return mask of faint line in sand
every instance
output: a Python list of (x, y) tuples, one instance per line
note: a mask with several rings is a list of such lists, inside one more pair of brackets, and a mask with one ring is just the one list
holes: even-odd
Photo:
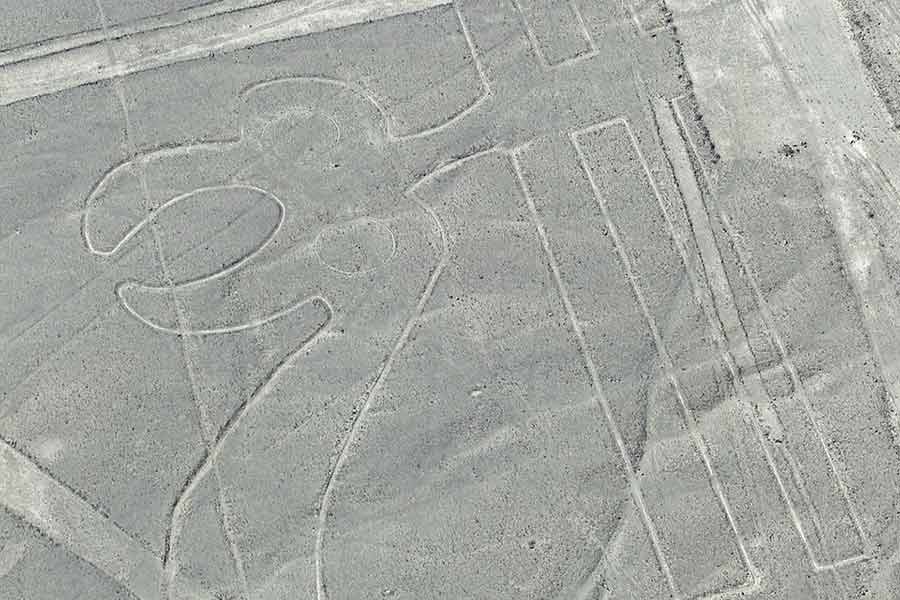
[(598, 54), (598, 50), (581, 12), (574, 0), (556, 0), (564, 1), (571, 12), (583, 41), (587, 44), (588, 50), (576, 53), (572, 56), (558, 61), (552, 62), (546, 57), (534, 28), (530, 23), (521, 4), (522, 0), (511, 0), (523, 26), (527, 38), (542, 66), (548, 69), (568, 66), (594, 57)]
[(4, 544), (0, 549), (0, 580), (10, 573), (15, 566), (23, 559), (29, 548), (29, 543), (25, 539), (17, 542), (10, 541)]
[[(783, 365), (789, 375), (806, 414), (820, 443), (831, 471), (840, 490), (850, 516), (863, 547), (868, 547), (867, 535), (861, 523), (855, 507), (850, 497), (849, 492), (828, 446), (806, 392), (806, 388), (800, 378), (775, 325), (773, 316), (754, 276), (750, 269), (749, 257), (727, 215), (722, 211), (720, 218), (732, 243), (744, 274), (753, 292), (766, 328), (775, 343)], [(864, 552), (858, 555), (831, 564), (851, 564), (870, 557)], [(813, 566), (818, 570), (828, 569), (830, 565), (822, 565), (816, 559)]]
[(101, 43), (90, 44), (48, 56), (34, 58), (0, 66), (0, 105), (141, 71), (276, 41), (421, 11), (449, 4), (449, 0), (362, 0), (338, 6), (340, 0), (320, 1), (295, 7), (296, 3), (278, 2), (217, 15), (156, 30), (134, 32), (126, 37), (109, 40), (117, 45), (121, 60), (111, 61)]
[[(686, 163), (677, 168), (682, 200), (692, 224), (692, 230), (700, 252), (705, 258), (703, 262), (710, 291), (714, 303), (713, 310), (724, 318), (733, 328), (744, 329), (732, 295), (731, 286), (724, 269), (724, 264), (712, 226), (711, 216), (691, 165), (691, 155), (678, 156), (686, 150), (692, 153), (704, 185), (711, 192), (711, 181), (703, 166), (698, 149), (690, 134), (679, 103), (685, 96), (679, 96), (665, 103), (665, 108), (656, 107), (658, 116), (667, 127), (676, 129), (687, 148), (680, 148), (675, 144), (666, 144), (668, 152), (676, 163)], [(792, 523), (800, 538), (805, 551), (815, 571), (833, 571), (842, 566), (865, 560), (865, 555), (854, 556), (844, 560), (823, 565), (819, 563), (793, 501), (788, 492), (765, 435), (760, 426), (758, 416), (746, 399), (756, 396), (768, 396), (763, 389), (751, 391), (741, 375), (723, 330), (716, 326), (714, 316), (700, 298), (699, 292), (702, 286), (691, 274), (691, 281), (695, 291), (695, 301), (702, 306), (722, 359), (736, 387), (736, 391), (744, 400), (739, 402), (752, 428), (764, 455), (768, 468), (776, 481), (781, 499), (788, 511)], [(785, 447), (786, 458), (793, 464), (793, 457)], [(798, 474), (793, 473), (795, 481)]]
[(543, 223), (539, 216), (529, 189), (525, 183), (523, 173), (516, 154), (522, 146), (508, 153), (520, 187), (520, 191), (526, 203), (541, 243), (543, 251), (548, 261), (556, 288), (566, 312), (594, 391), (594, 399), (603, 414), (620, 454), (631, 494), (652, 544), (655, 556), (662, 572), (673, 595), (679, 597), (670, 568), (662, 550), (658, 534), (647, 509), (642, 490), (629, 456), (623, 437), (601, 386), (599, 372), (591, 356), (585, 336), (561, 275), (559, 267)]
[[(667, 376), (678, 400), (690, 436), (700, 455), (716, 497), (726, 517), (738, 547), (744, 567), (748, 573), (748, 581), (737, 588), (742, 589), (754, 584), (754, 569), (741, 534), (737, 526), (723, 487), (713, 466), (706, 443), (700, 431), (694, 415), (683, 396), (673, 363), (636, 278), (624, 243), (612, 218), (606, 200), (603, 196), (591, 170), (578, 138), (583, 135), (615, 126), (624, 126), (662, 214), (677, 251), (679, 246), (673, 223), (666, 211), (661, 193), (627, 119), (623, 118), (571, 132), (569, 138), (575, 149), (596, 201), (600, 208), (628, 280), (649, 327)], [(689, 269), (685, 254), (678, 253), (685, 268)]]

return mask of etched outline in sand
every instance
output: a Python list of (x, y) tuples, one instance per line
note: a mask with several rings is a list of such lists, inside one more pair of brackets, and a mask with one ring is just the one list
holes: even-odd
[[(326, 268), (346, 276), (351, 277), (366, 274), (378, 270), (380, 266), (392, 260), (396, 253), (397, 247), (395, 234), (385, 220), (366, 216), (362, 216), (345, 222), (331, 224), (320, 231), (313, 242), (313, 250), (317, 258)], [(339, 226), (344, 225), (360, 223), (365, 222), (375, 224), (388, 233), (390, 240), (390, 251), (380, 264), (357, 270), (351, 271), (339, 268), (329, 263), (322, 257), (320, 249), (321, 241), (322, 236), (332, 231), (336, 231)]]
[[(368, 413), (378, 392), (389, 374), (396, 359), (405, 346), (413, 329), (419, 320), (449, 259), (449, 246), (445, 229), (435, 211), (431, 207), (416, 199), (412, 200), (428, 213), (440, 235), (442, 247), (440, 260), (431, 273), (425, 288), (417, 303), (414, 313), (408, 320), (387, 359), (383, 362), (375, 379), (364, 395), (362, 404), (351, 421), (347, 435), (343, 439), (337, 459), (329, 471), (324, 489), (318, 503), (317, 518), (317, 528), (314, 552), (317, 600), (328, 600), (328, 595), (324, 572), (324, 536), (333, 493), (339, 473), (349, 458), (350, 450), (361, 431), (364, 418)], [(412, 191), (418, 186), (415, 184), (407, 190), (407, 196), (411, 197)], [(465, 162), (465, 157), (456, 162)]]
[[(204, 329), (192, 328), (183, 316), (177, 318), (177, 328), (171, 328), (144, 318), (128, 304), (123, 292), (136, 287), (174, 293), (183, 288), (196, 286), (221, 277), (226, 273), (218, 272), (178, 284), (171, 282), (164, 286), (149, 286), (125, 281), (117, 287), (116, 292), (126, 310), (134, 317), (151, 328), (183, 338), (194, 336), (223, 335), (261, 326), (313, 302), (323, 303), (328, 309), (329, 319), (318, 330), (284, 361), (279, 363), (248, 400), (235, 411), (213, 440), (207, 444), (207, 451), (199, 464), (194, 468), (172, 507), (164, 544), (162, 594), (168, 597), (179, 569), (174, 559), (176, 544), (183, 528), (183, 522), (190, 511), (190, 499), (199, 484), (211, 470), (217, 474), (216, 461), (229, 437), (249, 410), (260, 405), (279, 374), (300, 354), (324, 337), (333, 319), (334, 312), (327, 300), (321, 296), (306, 298), (276, 313), (248, 323), (225, 327)], [(447, 245), (444, 229), (433, 210), (416, 199), (416, 204), (428, 213), (441, 237), (443, 247), (441, 259), (431, 275), (414, 314), (406, 323), (393, 349), (364, 398), (362, 407), (355, 415), (349, 432), (343, 440), (341, 453), (329, 473), (319, 504), (318, 528), (315, 547), (317, 592), (323, 599), (327, 595), (324, 582), (322, 552), (327, 513), (336, 479), (362, 426), (363, 419), (397, 355), (405, 344), (446, 263)], [(288, 76), (254, 83), (244, 88), (238, 95), (239, 101), (265, 87), (293, 81), (313, 82), (347, 90), (372, 107), (378, 116), (386, 139), (393, 142), (431, 134), (451, 125), (478, 105), (473, 104), (441, 125), (408, 135), (399, 135), (393, 132), (387, 111), (363, 88), (341, 80), (318, 76)], [(135, 168), (140, 176), (143, 165), (155, 156), (180, 156), (201, 149), (216, 150), (235, 147), (248, 136), (242, 122), (239, 138), (173, 146), (165, 146), (116, 166), (104, 175), (89, 196), (89, 200), (104, 191), (112, 177), (121, 170)], [(145, 225), (152, 229), (155, 216), (161, 210), (194, 194), (197, 189), (169, 200), (132, 228), (121, 241), (110, 250), (96, 250), (89, 233), (83, 234), (87, 247), (95, 254), (112, 255)], [(285, 219), (284, 202), (264, 190), (245, 184), (215, 185), (203, 189), (245, 188), (262, 191), (280, 206), (280, 223)], [(227, 268), (228, 273), (238, 269), (264, 248), (280, 229), (280, 225), (251, 253)], [(226, 534), (235, 556), (235, 543), (225, 523)], [(84, 228), (89, 222), (90, 202), (81, 223)], [(391, 236), (392, 256), (396, 250), (395, 234), (388, 228)], [(247, 591), (246, 577), (241, 573), (241, 586)], [(192, 369), (185, 350), (188, 369)], [(141, 181), (147, 198), (146, 184)], [(221, 480), (218, 480), (221, 495)]]
[[(736, 385), (738, 395), (743, 398), (740, 404), (752, 427), (756, 438), (763, 452), (768, 468), (774, 477), (779, 490), (779, 495), (789, 513), (793, 527), (797, 532), (811, 565), (816, 572), (834, 571), (842, 566), (855, 563), (865, 559), (865, 553), (830, 563), (822, 563), (818, 561), (794, 502), (790, 496), (774, 457), (770, 446), (750, 399), (754, 397), (767, 397), (767, 393), (758, 382), (754, 386), (745, 382), (724, 332), (723, 318), (743, 332), (741, 318), (738, 313), (717, 240), (712, 231), (712, 217), (699, 184), (701, 179), (708, 193), (712, 193), (712, 184), (703, 166), (698, 149), (691, 136), (679, 104), (686, 97), (678, 96), (666, 102), (668, 108), (657, 112), (661, 120), (672, 120), (682, 140), (682, 148), (667, 148), (667, 154), (684, 152), (688, 164), (676, 169), (682, 201), (689, 216), (696, 240), (698, 232), (706, 237), (706, 243), (697, 242), (698, 248), (708, 259), (703, 259), (704, 273), (708, 282), (714, 305), (713, 312), (720, 316), (720, 325), (716, 327), (715, 318), (695, 293), (698, 302), (702, 305), (723, 360)], [(802, 485), (802, 476), (794, 465), (791, 474), (796, 484)], [(817, 515), (810, 505), (815, 528), (820, 528)], [(783, 450), (789, 462), (794, 460), (788, 447)], [(692, 284), (698, 291), (701, 286), (692, 278)], [(690, 165), (696, 162), (698, 173)]]
[(510, 0), (514, 7), (519, 17), (527, 37), (539, 61), (544, 68), (550, 69), (568, 66), (597, 56), (599, 51), (579, 9), (575, 0), (564, 0), (574, 19), (581, 35), (587, 47), (586, 51), (579, 52), (569, 57), (553, 62), (548, 60), (536, 33), (529, 21), (521, 4), (522, 0)]
[(830, 470), (838, 486), (863, 549), (859, 554), (829, 563), (823, 563), (818, 560), (811, 548), (808, 549), (813, 568), (817, 571), (831, 570), (870, 559), (868, 535), (862, 525), (846, 484), (842, 477), (819, 424), (818, 420), (807, 395), (806, 387), (799, 376), (776, 327), (767, 302), (750, 267), (750, 258), (738, 234), (733, 227), (727, 214), (720, 212), (719, 219), (728, 235), (739, 262), (740, 269), (751, 288), (768, 334), (776, 346), (783, 366), (788, 373), (794, 387), (796, 396), (800, 399), (805, 415), (810, 422), (823, 451)]
[[(704, 464), (711, 487), (731, 529), (740, 553), (742, 562), (747, 572), (747, 580), (742, 584), (697, 596), (703, 598), (718, 598), (743, 593), (758, 586), (758, 577), (736, 524), (722, 486), (712, 465), (706, 445), (700, 433), (695, 419), (683, 396), (670, 358), (631, 269), (629, 260), (594, 179), (578, 141), (578, 135), (620, 125), (625, 127), (661, 211), (670, 227), (672, 222), (665, 210), (661, 195), (627, 120), (623, 118), (614, 118), (583, 128), (569, 132), (568, 137), (576, 151), (580, 165), (586, 176), (596, 201), (600, 206), (620, 259), (623, 263), (629, 283), (653, 336), (669, 382), (678, 399), (684, 420), (695, 448)], [(521, 187), (546, 249), (561, 295), (567, 294), (546, 232), (538, 214), (517, 158), (515, 164)], [(672, 593), (677, 598), (682, 598), (672, 575), (653, 524), (641, 495), (639, 508), (658, 561)], [(633, 475), (634, 471), (617, 430), (617, 426), (610, 411), (608, 417), (622, 455), (629, 473)], [(573, 324), (578, 324), (578, 318), (570, 301), (565, 297), (564, 301)], [(592, 362), (585, 339), (582, 349), (583, 358)], [(576, 336), (583, 341), (579, 324)], [(597, 368), (588, 366), (593, 378)], [(599, 391), (599, 377), (594, 382)], [(512, 152), (513, 158), (522, 146)], [(636, 478), (632, 486), (640, 486)]]

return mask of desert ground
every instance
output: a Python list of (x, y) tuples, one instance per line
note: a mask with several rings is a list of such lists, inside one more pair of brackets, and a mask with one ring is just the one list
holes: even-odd
[(889, 0), (0, 0), (0, 600), (726, 600), (900, 600), (900, 2)]

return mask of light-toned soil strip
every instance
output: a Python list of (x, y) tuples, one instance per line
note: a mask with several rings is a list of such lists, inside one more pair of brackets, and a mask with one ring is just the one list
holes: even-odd
[(116, 38), (114, 29), (109, 31), (110, 41), (115, 47), (116, 62), (111, 61), (107, 50), (102, 43), (91, 44), (50, 55), (37, 57), (0, 66), (0, 105), (7, 105), (17, 101), (174, 63), (207, 57), (214, 53), (223, 53), (253, 46), (419, 11), (452, 3), (447, 0), (285, 0), (265, 5), (196, 19), (172, 26), (134, 32), (124, 37)]
[[(72, 490), (65, 486), (4, 440), (0, 440), (0, 488), (4, 507), (53, 541), (61, 545), (129, 590), (140, 600), (158, 600), (163, 571), (161, 559), (136, 541)], [(184, 596), (205, 600), (213, 600), (212, 595), (180, 576), (173, 584)]]
[[(280, 2), (283, 0), (213, 0), (198, 6), (170, 13), (142, 18), (132, 22), (119, 24), (109, 28), (109, 35), (113, 40), (140, 32), (170, 27), (218, 15), (267, 4)], [(55, 54), (83, 46), (99, 43), (106, 39), (102, 26), (98, 28), (37, 41), (0, 51), (0, 66)], [(311, 3), (317, 0), (302, 0), (303, 3)]]

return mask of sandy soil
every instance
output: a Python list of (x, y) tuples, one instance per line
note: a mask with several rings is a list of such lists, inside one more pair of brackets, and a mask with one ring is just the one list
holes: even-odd
[(0, 23), (0, 295), (0, 599), (135, 598), (142, 600), (544, 599), (573, 600), (734, 598), (835, 600), (900, 599), (900, 348), (894, 330), (900, 316), (898, 12), (890, 0), (603, 0), (339, 0), (11, 3)]

